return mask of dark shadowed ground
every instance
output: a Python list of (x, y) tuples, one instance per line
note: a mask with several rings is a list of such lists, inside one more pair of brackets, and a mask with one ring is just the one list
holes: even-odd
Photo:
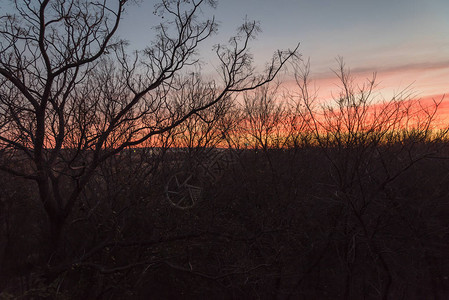
[[(145, 149), (125, 152), (106, 163), (85, 191), (80, 202), (63, 229), (63, 237), (57, 249), (48, 256), (47, 227), (45, 215), (36, 204), (36, 187), (21, 179), (1, 174), (0, 288), (2, 299), (16, 298), (103, 299), (165, 299), (188, 298), (245, 299), (445, 299), (449, 293), (449, 175), (448, 144), (381, 145), (361, 152), (357, 149), (303, 147), (287, 150), (214, 150), (208, 149), (156, 151)], [(190, 209), (175, 208), (167, 199), (167, 183), (174, 174), (191, 174), (190, 184), (202, 190)]]

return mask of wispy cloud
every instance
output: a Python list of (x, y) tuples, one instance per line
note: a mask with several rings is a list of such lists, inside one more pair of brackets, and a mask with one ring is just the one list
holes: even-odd
[[(383, 97), (388, 98), (398, 94), (405, 89), (409, 90), (418, 97), (425, 97), (433, 95), (449, 94), (449, 60), (444, 61), (424, 62), (408, 64), (402, 64), (387, 66), (375, 67), (363, 67), (349, 68), (356, 84), (360, 84), (367, 79), (371, 78), (376, 73), (377, 91), (382, 93)], [(330, 68), (328, 72), (314, 73), (312, 66), (311, 78), (314, 86), (318, 91), (319, 96), (323, 98), (328, 98), (333, 94), (337, 93), (341, 85), (338, 78), (335, 73)], [(295, 86), (291, 82), (289, 86)]]
[(424, 62), (408, 64), (397, 65), (391, 66), (385, 66), (374, 68), (375, 67), (367, 68), (357, 68), (351, 69), (352, 73), (356, 74), (361, 73), (366, 73), (375, 71), (379, 73), (395, 73), (399, 72), (401, 73), (415, 71), (431, 71), (436, 70), (449, 69), (449, 60), (445, 61), (431, 62)]

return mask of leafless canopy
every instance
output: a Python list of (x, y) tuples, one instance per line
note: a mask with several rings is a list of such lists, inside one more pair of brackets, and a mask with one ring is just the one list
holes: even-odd
[[(289, 59), (297, 55), (297, 48), (291, 51), (277, 51), (264, 74), (255, 74), (248, 45), (258, 30), (256, 22), (245, 22), (227, 45), (217, 45), (215, 49), (219, 64), (220, 81), (203, 79), (198, 67), (197, 46), (218, 30), (214, 18), (202, 20), (201, 6), (216, 6), (214, 0), (164, 0), (154, 8), (155, 17), (162, 17), (163, 22), (157, 27), (154, 41), (143, 51), (129, 53), (125, 42), (115, 35), (130, 1), (47, 0), (33, 1), (12, 1), (12, 13), (4, 13), (0, 18), (0, 128), (1, 170), (37, 181), (40, 198), (57, 234), (82, 190), (102, 162), (126, 148), (141, 145), (151, 138), (175, 128), (190, 117), (239, 92), (256, 88), (270, 82)], [(68, 180), (74, 184), (63, 185)]]

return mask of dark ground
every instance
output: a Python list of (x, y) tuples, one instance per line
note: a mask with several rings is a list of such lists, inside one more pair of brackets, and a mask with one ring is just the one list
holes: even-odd
[[(38, 201), (34, 185), (23, 179), (4, 174), (0, 178), (0, 299), (203, 299), (449, 299), (449, 159), (449, 144), (402, 145), (367, 148), (336, 148), (320, 149), (312, 147), (268, 151), (202, 150), (190, 155), (181, 150), (152, 155), (143, 150), (118, 156), (107, 162), (86, 189), (64, 228), (63, 237), (56, 250), (49, 250), (47, 219)], [(189, 183), (201, 189), (201, 194), (192, 208), (183, 210), (172, 206), (167, 199), (166, 184), (174, 174), (194, 174)]]

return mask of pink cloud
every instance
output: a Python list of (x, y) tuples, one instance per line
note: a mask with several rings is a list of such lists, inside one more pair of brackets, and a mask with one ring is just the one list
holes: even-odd
[[(387, 100), (393, 97), (405, 92), (408, 98), (425, 98), (434, 95), (438, 95), (449, 94), (449, 61), (421, 63), (383, 67), (377, 69), (365, 68), (359, 68), (351, 69), (351, 73), (355, 84), (361, 85), (368, 80), (376, 73), (376, 90), (378, 98)], [(310, 88), (317, 92), (318, 98), (325, 100), (333, 99), (333, 95), (337, 95), (341, 88), (341, 84), (335, 74), (331, 72), (316, 74), (312, 71), (310, 76), (311, 82)], [(285, 85), (287, 89), (297, 90), (295, 81), (287, 81)]]

